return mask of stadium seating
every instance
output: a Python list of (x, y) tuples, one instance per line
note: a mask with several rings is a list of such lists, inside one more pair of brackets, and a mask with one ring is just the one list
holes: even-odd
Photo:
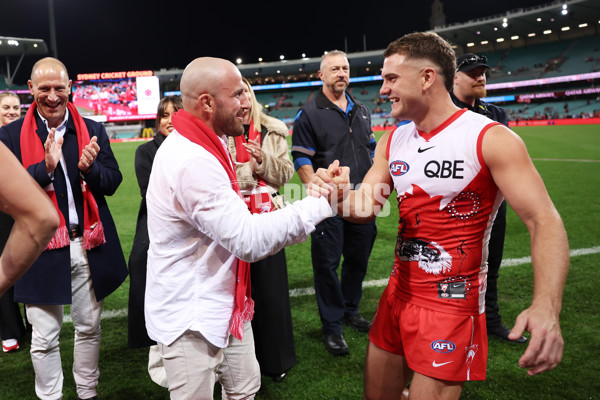
[[(488, 83), (519, 81), (600, 71), (600, 41), (598, 35), (592, 35), (577, 38), (499, 50), (485, 54), (488, 58), (488, 63), (492, 68), (488, 77)], [(530, 103), (505, 102), (498, 104), (508, 111), (511, 120), (584, 117), (600, 115), (600, 96), (594, 95), (563, 97), (560, 93), (568, 90), (590, 88), (590, 82), (580, 81), (568, 84), (522, 87), (515, 89), (496, 90), (489, 92), (489, 96), (533, 94), (547, 92), (558, 93), (559, 98), (533, 98)], [(321, 87), (313, 87), (256, 91), (257, 99), (271, 116), (281, 119), (291, 127), (299, 108), (318, 91)], [(394, 119), (389, 117), (391, 106), (389, 102), (379, 99), (379, 91), (381, 87), (381, 81), (352, 83), (349, 88), (351, 94), (371, 110), (373, 125), (395, 124)]]
[(559, 69), (548, 72), (546, 76), (554, 76), (569, 75), (595, 71), (600, 70), (600, 39), (596, 36), (580, 37), (571, 45), (564, 54), (565, 60)]

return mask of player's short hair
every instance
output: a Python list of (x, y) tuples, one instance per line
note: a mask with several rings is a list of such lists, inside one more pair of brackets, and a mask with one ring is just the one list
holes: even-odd
[(445, 88), (450, 92), (454, 84), (454, 77), (456, 69), (456, 57), (454, 51), (449, 43), (436, 33), (432, 32), (414, 32), (403, 36), (392, 42), (388, 45), (383, 54), (385, 58), (395, 54), (400, 54), (413, 59), (426, 59), (436, 64), (440, 68)]

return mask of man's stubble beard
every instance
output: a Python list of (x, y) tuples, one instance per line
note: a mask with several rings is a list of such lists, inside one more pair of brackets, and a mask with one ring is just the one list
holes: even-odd
[(222, 115), (219, 113), (216, 117), (217, 122), (215, 127), (218, 132), (219, 130), (221, 134), (232, 137), (236, 137), (241, 135), (244, 133), (244, 129), (243, 122), (235, 115)]
[[(345, 81), (341, 82), (336, 81), (332, 84), (327, 86), (331, 92), (339, 95), (339, 94), (344, 94), (349, 85), (349, 83)], [(343, 87), (339, 86), (343, 83)]]

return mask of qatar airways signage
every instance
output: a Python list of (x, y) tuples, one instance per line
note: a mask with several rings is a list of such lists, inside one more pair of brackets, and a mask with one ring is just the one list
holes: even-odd
[(565, 95), (568, 96), (574, 95), (591, 94), (600, 93), (600, 87), (595, 87), (593, 88), (589, 88), (579, 89), (569, 90), (565, 91)]
[(557, 94), (554, 93), (556, 92), (545, 92), (541, 93), (536, 93), (519, 95), (517, 96), (519, 100), (526, 99), (530, 99), (551, 98), (556, 98)]
[(514, 81), (486, 84), (486, 90), (493, 90), (522, 87), (545, 85), (586, 80), (591, 80), (600, 78), (600, 72), (590, 72), (592, 73), (587, 73), (554, 77), (537, 79), (518, 81)]

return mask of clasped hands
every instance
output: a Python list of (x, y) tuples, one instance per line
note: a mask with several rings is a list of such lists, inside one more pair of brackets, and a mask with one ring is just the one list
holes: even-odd
[(338, 160), (335, 160), (327, 169), (319, 168), (313, 175), (307, 187), (307, 194), (316, 197), (325, 196), (329, 202), (333, 207), (337, 204), (341, 204), (348, 195), (350, 191), (350, 168), (345, 166), (340, 166)]

